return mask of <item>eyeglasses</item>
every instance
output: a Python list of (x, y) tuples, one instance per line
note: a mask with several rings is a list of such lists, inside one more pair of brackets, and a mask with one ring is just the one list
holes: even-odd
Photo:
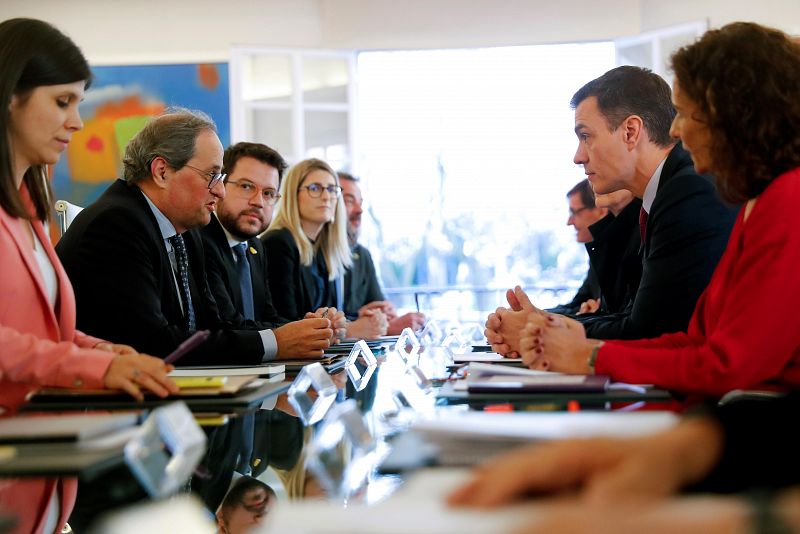
[(187, 164), (183, 165), (193, 170), (194, 170), (203, 176), (209, 178), (208, 187), (209, 190), (213, 188), (218, 183), (226, 178), (227, 174), (223, 173), (218, 173), (211, 171), (204, 171), (202, 170)]
[(334, 197), (338, 197), (342, 190), (341, 186), (336, 185), (332, 185), (324, 186), (318, 183), (314, 183), (306, 186), (302, 186), (298, 188), (298, 192), (303, 189), (306, 189), (310, 197), (315, 198), (321, 197), (323, 191), (327, 191), (329, 195)]
[(256, 194), (260, 193), (266, 205), (274, 205), (281, 196), (276, 190), (266, 188), (262, 189), (258, 188), (255, 184), (247, 180), (240, 180), (236, 181), (232, 180), (227, 180), (225, 185), (233, 185), (232, 192), (243, 198), (252, 199)]

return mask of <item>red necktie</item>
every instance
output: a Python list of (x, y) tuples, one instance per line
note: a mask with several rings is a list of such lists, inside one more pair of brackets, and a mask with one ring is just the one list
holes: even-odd
[(640, 210), (639, 219), (640, 231), (641, 243), (643, 244), (645, 243), (646, 229), (648, 214), (643, 207)]

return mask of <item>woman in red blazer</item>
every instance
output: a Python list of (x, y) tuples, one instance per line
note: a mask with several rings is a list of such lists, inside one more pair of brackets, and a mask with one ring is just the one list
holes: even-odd
[[(139, 354), (131, 347), (109, 343), (83, 334), (75, 329), (75, 304), (73, 290), (53, 249), (43, 223), (50, 218), (52, 199), (45, 167), (57, 162), (75, 132), (83, 127), (77, 108), (91, 77), (87, 62), (71, 40), (47, 23), (30, 19), (11, 19), (0, 24), (0, 159), (0, 339), (0, 416), (12, 415), (31, 389), (38, 386), (123, 389), (138, 399), (142, 397), (141, 387), (163, 396), (177, 389), (167, 376), (169, 368), (162, 360)], [(74, 480), (42, 479), (0, 480), (0, 512), (17, 514), (16, 533), (60, 532), (74, 504), (76, 485)]]
[(671, 132), (690, 151), (697, 172), (714, 174), (720, 192), (728, 201), (743, 204), (723, 256), (697, 304), (687, 331), (648, 340), (604, 342), (586, 339), (582, 327), (573, 321), (552, 316), (532, 316), (524, 332), (523, 358), (530, 366), (557, 371), (606, 374), (616, 381), (655, 384), (666, 389), (706, 396), (720, 396), (733, 389), (775, 388), (788, 389), (800, 387), (800, 328), (795, 304), (800, 297), (800, 209), (800, 45), (778, 31), (747, 23), (736, 23), (706, 33), (700, 41), (677, 51), (672, 59), (675, 76), (673, 99), (677, 112)]

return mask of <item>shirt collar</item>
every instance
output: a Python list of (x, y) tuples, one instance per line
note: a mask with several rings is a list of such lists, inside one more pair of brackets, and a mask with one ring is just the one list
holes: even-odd
[(226, 237), (229, 247), (232, 248), (246, 242), (248, 240), (242, 240), (233, 236), (221, 222), (218, 218), (216, 212), (211, 215), (217, 219)]
[(659, 164), (647, 185), (642, 200), (642, 208), (649, 214), (657, 193), (661, 175), (666, 160), (666, 156)]
[(169, 220), (155, 205), (144, 192), (140, 188), (140, 191), (146, 200), (152, 212), (156, 219), (163, 239), (166, 240), (173, 236), (178, 234), (173, 224)]

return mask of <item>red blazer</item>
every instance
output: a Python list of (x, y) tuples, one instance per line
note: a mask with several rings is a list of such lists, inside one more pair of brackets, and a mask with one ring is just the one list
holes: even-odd
[(719, 396), (733, 389), (776, 388), (797, 388), (800, 384), (800, 317), (797, 312), (797, 303), (800, 299), (800, 277), (797, 273), (800, 258), (800, 167), (777, 177), (759, 197), (746, 222), (742, 208), (729, 240), (726, 250), (707, 287), (696, 305), (687, 333), (675, 333), (648, 340), (608, 342), (600, 349), (596, 363), (596, 373), (611, 375), (614, 380), (635, 383), (651, 383), (667, 389), (710, 396)]
[[(95, 388), (103, 386), (103, 377), (114, 355), (109, 352), (91, 349), (102, 340), (82, 334), (75, 329), (75, 302), (72, 287), (40, 222), (34, 222), (33, 227), (54, 267), (58, 280), (58, 299), (54, 311), (47, 299), (41, 274), (33, 254), (26, 228), (27, 221), (11, 217), (0, 207), (0, 406), (4, 411), (0, 416), (13, 414), (32, 388), (39, 385)], [(77, 489), (76, 480), (41, 479), (0, 479), (0, 510), (18, 515), (18, 524), (13, 532), (36, 533), (41, 531), (49, 502), (57, 484), (61, 484), (61, 493), (59, 532), (72, 509)], [(22, 196), (30, 206), (27, 191), (23, 186)]]

